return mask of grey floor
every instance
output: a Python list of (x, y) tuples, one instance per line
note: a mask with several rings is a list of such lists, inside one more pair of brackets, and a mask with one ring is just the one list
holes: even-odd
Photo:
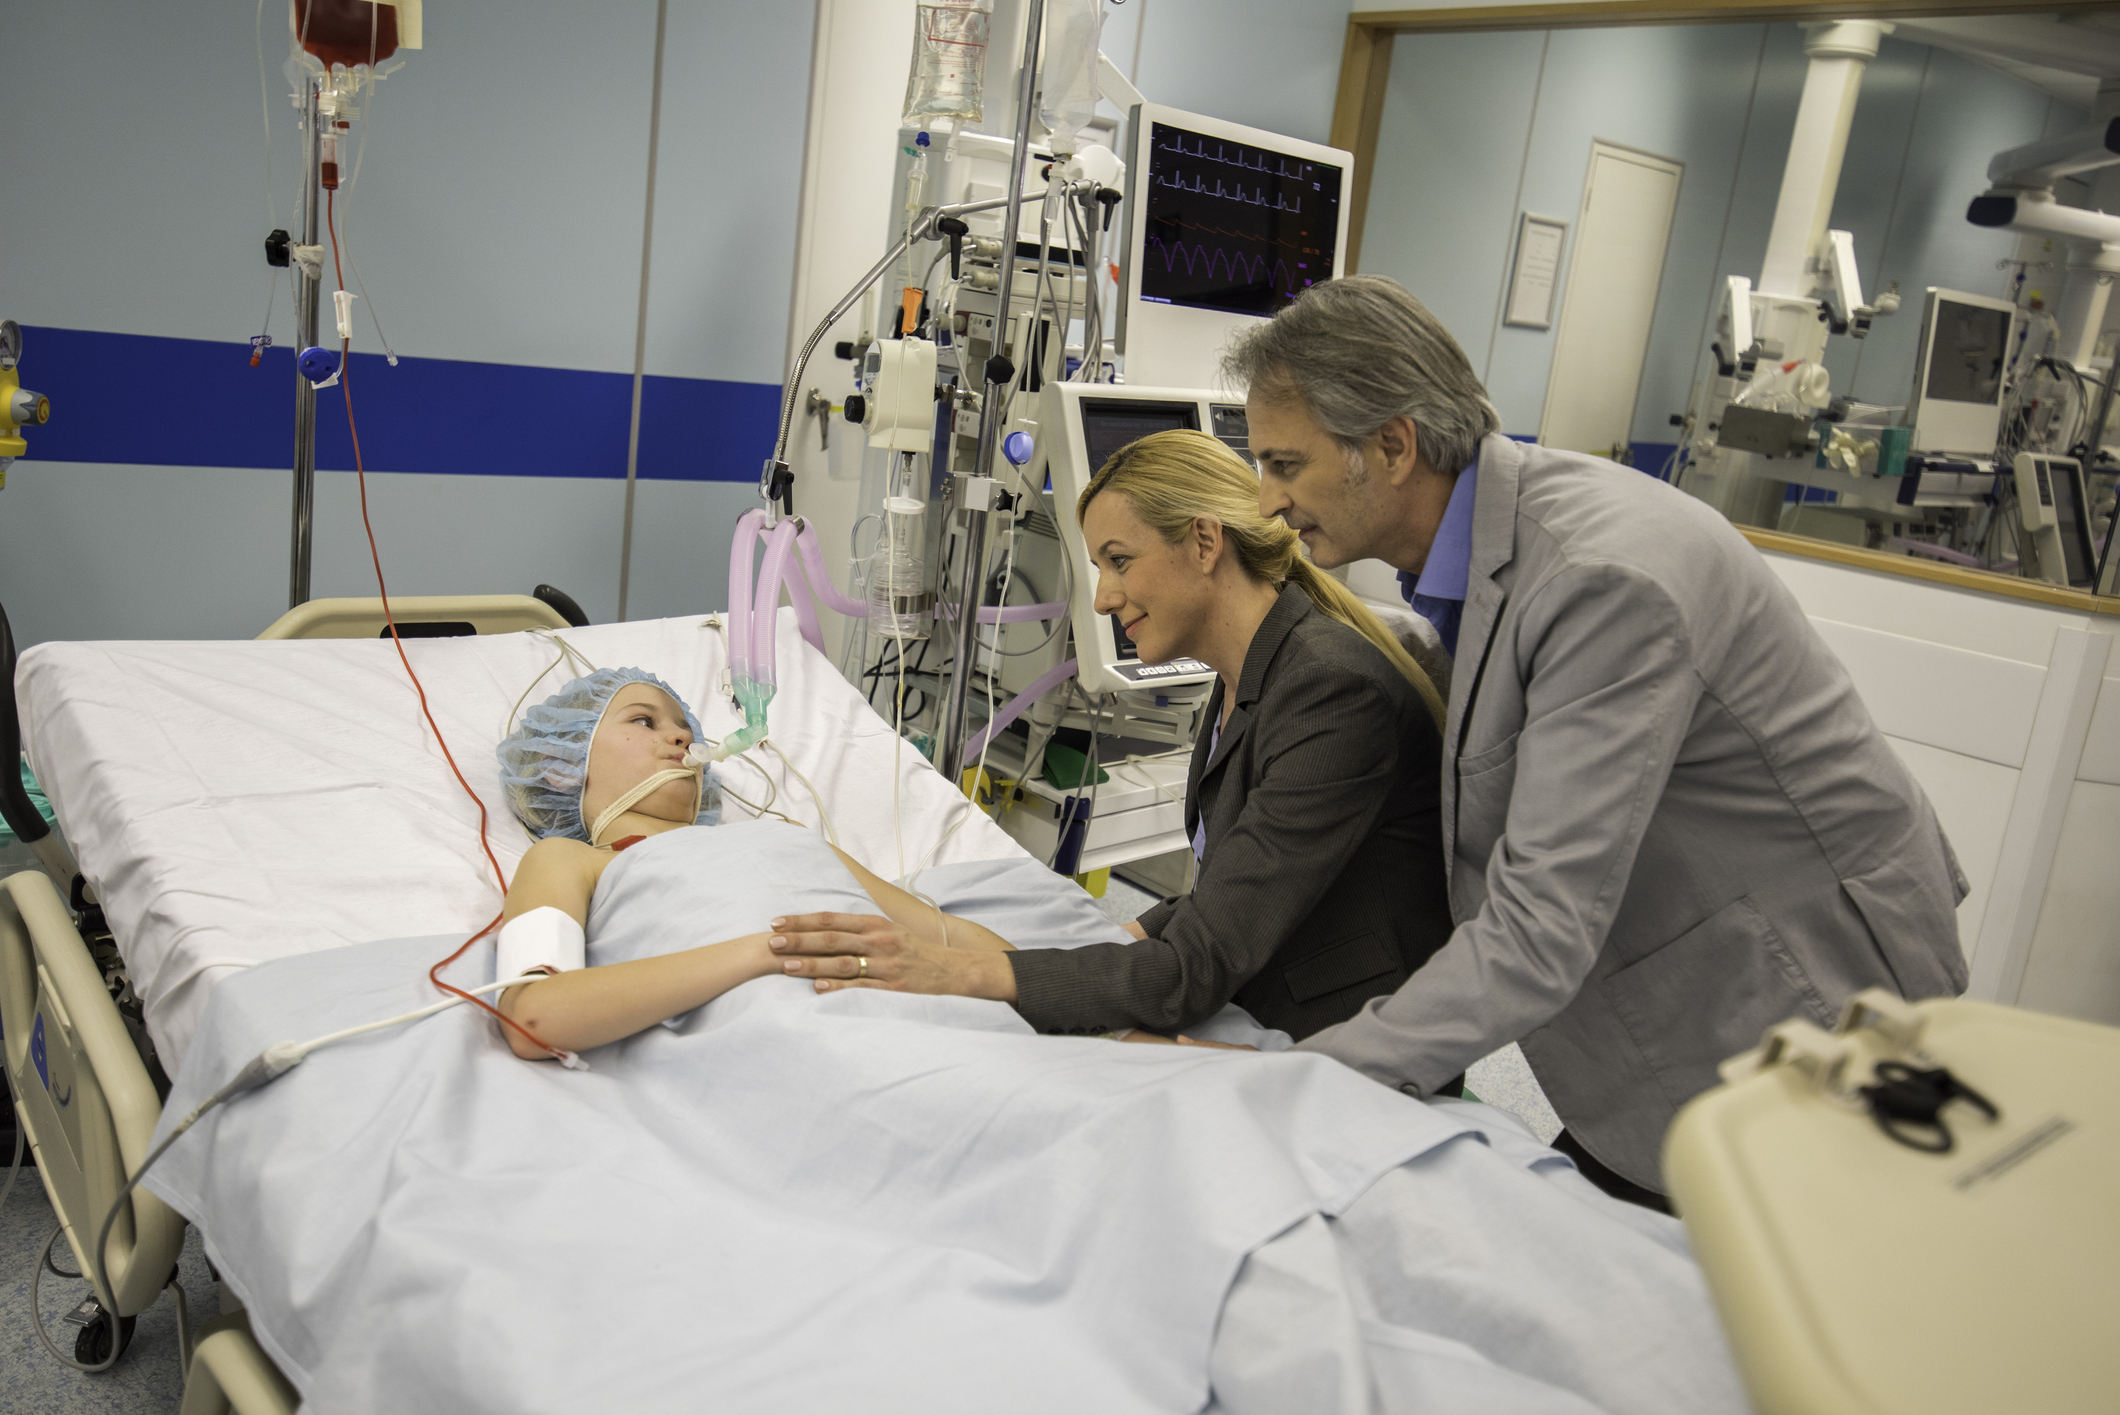
[[(1538, 1084), (1519, 1048), (1513, 1043), (1467, 1068), (1467, 1092), (1523, 1121), (1542, 1142), (1550, 1142), (1563, 1126)], [(1134, 919), (1157, 900), (1155, 896), (1114, 875), (1099, 905), (1110, 919), (1122, 923)]]
[[(175, 1297), (167, 1292), (138, 1321), (131, 1345), (111, 1373), (92, 1377), (62, 1365), (43, 1350), (29, 1322), (31, 1273), (57, 1223), (36, 1171), (25, 1156), (21, 1174), (0, 1210), (0, 1415), (174, 1414), (182, 1402)], [(61, 1320), (87, 1292), (87, 1284), (44, 1274), (38, 1303), (47, 1330), (62, 1350), (71, 1355), (76, 1329)], [(196, 1232), (190, 1233), (177, 1274), (187, 1294), (194, 1327), (218, 1313), (214, 1287)], [(4, 1186), (12, 1143), (0, 1150), (0, 1186)], [(71, 1270), (72, 1256), (62, 1240), (59, 1264)]]

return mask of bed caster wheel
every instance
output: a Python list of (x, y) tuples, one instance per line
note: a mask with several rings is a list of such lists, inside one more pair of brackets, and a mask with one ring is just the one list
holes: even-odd
[(94, 1321), (81, 1328), (76, 1340), (74, 1354), (76, 1360), (86, 1365), (98, 1365), (112, 1357), (112, 1331), (115, 1326), (117, 1347), (120, 1353), (130, 1344), (137, 1322), (133, 1316), (115, 1320), (107, 1310), (100, 1311)]

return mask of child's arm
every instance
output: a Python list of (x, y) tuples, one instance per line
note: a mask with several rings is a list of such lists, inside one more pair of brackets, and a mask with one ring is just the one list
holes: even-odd
[[(567, 1051), (580, 1051), (631, 1036), (666, 1019), (699, 1006), (752, 979), (781, 972), (780, 960), (770, 953), (762, 933), (666, 955), (570, 971), (507, 990), (499, 1010), (544, 1041)], [(505, 1029), (512, 1050), (524, 1059), (549, 1059), (549, 1054), (531, 1044), (512, 1029)]]
[[(565, 972), (506, 990), (497, 1010), (547, 1043), (567, 1051), (578, 1051), (616, 1041), (704, 1003), (750, 979), (780, 971), (779, 962), (766, 948), (764, 933), (663, 956)], [(584, 926), (595, 885), (616, 856), (577, 841), (553, 838), (535, 844), (518, 867), (503, 913), (508, 921), (537, 908), (553, 906)], [(503, 1028), (513, 1052), (524, 1059), (551, 1059), (512, 1028)]]

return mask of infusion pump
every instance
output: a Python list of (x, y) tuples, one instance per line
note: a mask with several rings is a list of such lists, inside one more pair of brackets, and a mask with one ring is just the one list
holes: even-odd
[(1075, 518), (1075, 501), (1096, 471), (1121, 447), (1151, 433), (1181, 428), (1210, 432), (1250, 462), (1244, 406), (1204, 391), (1050, 381), (1042, 391), (1040, 441), (1050, 482), (1053, 518), (1075, 582), (1070, 614), (1080, 683), (1091, 694), (1181, 688), (1212, 683), (1215, 673), (1205, 664), (1189, 658), (1158, 664), (1142, 663), (1115, 618), (1094, 611), (1097, 572)]

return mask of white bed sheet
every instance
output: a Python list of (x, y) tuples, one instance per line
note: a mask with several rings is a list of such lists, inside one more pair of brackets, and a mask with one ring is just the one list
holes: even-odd
[[(120, 944), (165, 1068), (178, 1071), (210, 992), (219, 979), (260, 962), (380, 938), (473, 931), (497, 913), (501, 896), (478, 847), (477, 810), (452, 778), (388, 640), (44, 643), (23, 653), (15, 682), (29, 756)], [(961, 820), (934, 862), (1027, 857), (909, 745), (897, 750), (890, 727), (796, 631), (791, 610), (779, 619), (779, 690), (770, 707), (772, 739), (823, 794), (838, 843), (882, 876), (900, 876), (898, 819), (908, 871)], [(558, 652), (542, 634), (406, 641), (450, 750), (488, 811), (493, 852), (510, 875), (531, 839), (502, 803), (493, 754), (509, 707)], [(701, 615), (562, 631), (595, 666), (641, 666), (677, 688), (714, 738), (742, 723), (725, 690), (726, 636)], [(813, 826), (818, 816), (807, 789), (766, 752), (759, 752), (778, 792), (773, 808)], [(718, 768), (735, 791), (759, 803), (767, 787), (759, 769), (735, 761)], [(526, 699), (535, 703), (573, 674), (553, 668)], [(730, 819), (751, 814), (732, 798)]]

